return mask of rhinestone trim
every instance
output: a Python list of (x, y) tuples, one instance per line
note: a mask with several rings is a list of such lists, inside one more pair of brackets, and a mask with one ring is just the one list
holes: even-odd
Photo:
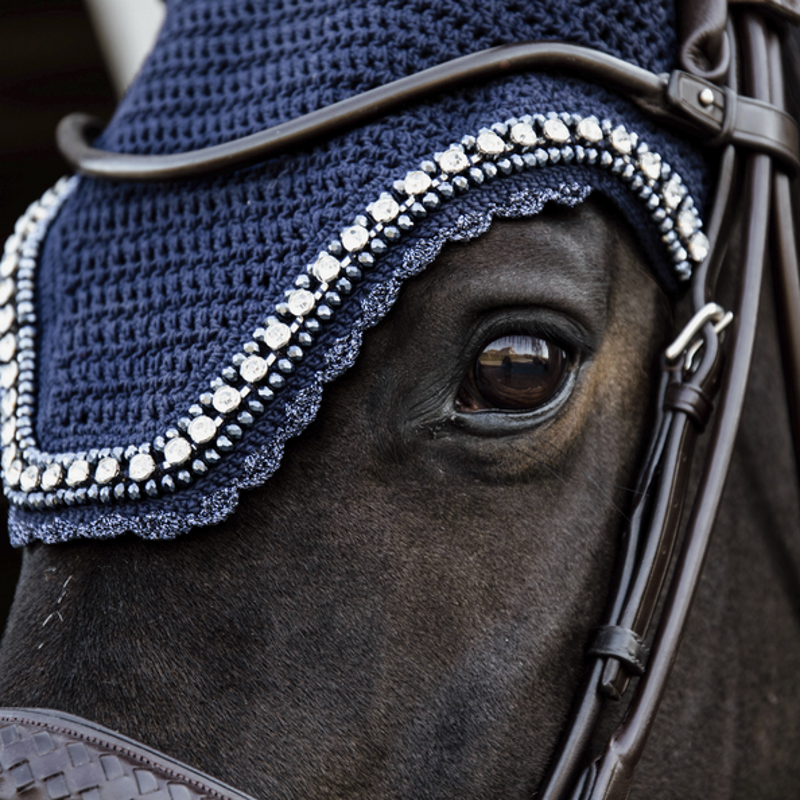
[(33, 434), (36, 319), (33, 297), (37, 257), (49, 225), (79, 179), (63, 179), (23, 214), (6, 244), (0, 267), (0, 385), (4, 389), (0, 410), (4, 448), (2, 462), (4, 491), (14, 505), (36, 509), (156, 497), (191, 483), (221, 459), (274, 398), (287, 387), (295, 363), (343, 303), (365, 271), (422, 218), (453, 197), (493, 178), (557, 164), (589, 165), (618, 175), (645, 207), (659, 230), (679, 281), (690, 278), (693, 265), (705, 259), (709, 246), (693, 201), (680, 176), (634, 132), (603, 119), (553, 113), (509, 119), (464, 138), (399, 179), (338, 234), (286, 291), (285, 298), (219, 375), (174, 428), (148, 443), (70, 453), (48, 454), (39, 450)]

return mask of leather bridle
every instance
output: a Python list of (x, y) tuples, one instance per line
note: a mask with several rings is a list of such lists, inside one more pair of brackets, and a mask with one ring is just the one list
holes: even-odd
[[(717, 184), (708, 231), (711, 252), (693, 276), (690, 290), (691, 320), (663, 356), (655, 427), (644, 462), (605, 621), (590, 646), (586, 676), (569, 725), (538, 796), (547, 799), (599, 800), (626, 797), (663, 696), (700, 576), (729, 467), (750, 369), (770, 225), (776, 282), (776, 306), (783, 333), (784, 367), (796, 462), (800, 466), (800, 286), (789, 177), (800, 165), (800, 140), (796, 123), (784, 111), (781, 42), (772, 18), (743, 7), (719, 34), (715, 49), (729, 60), (715, 71), (726, 77), (709, 80), (698, 66), (660, 76), (603, 54), (572, 45), (544, 42), (509, 45), (460, 58), (242, 139), (198, 151), (166, 156), (119, 155), (92, 148), (88, 138), (98, 124), (82, 114), (64, 119), (57, 134), (63, 154), (80, 173), (107, 180), (158, 181), (183, 179), (231, 169), (343, 131), (425, 97), (459, 86), (530, 69), (556, 69), (600, 81), (627, 96), (655, 119), (697, 137), (701, 144), (720, 149)], [(0, 720), (16, 720), (19, 726), (67, 729), (82, 737), (89, 728), (99, 746), (118, 749), (121, 737), (80, 720), (37, 710), (0, 709)], [(592, 741), (609, 699), (629, 696), (623, 719), (599, 752), (592, 752)], [(738, 297), (732, 317), (713, 302), (722, 265), (729, 274), (738, 275)], [(693, 502), (687, 503), (689, 476), (698, 435), (710, 424), (709, 440)], [(739, 196), (745, 231), (740, 255), (729, 252), (727, 230)], [(692, 3), (692, 16), (701, 17), (697, 6), (707, 6), (708, 17), (725, 10), (724, 2)], [(800, 22), (800, 14), (780, 2), (759, 3)], [(168, 757), (147, 752), (155, 769), (176, 769)], [(216, 784), (215, 795), (240, 799), (243, 795)], [(182, 766), (188, 784), (199, 774)], [(726, 343), (722, 347), (721, 332), (729, 324)], [(129, 748), (143, 747), (126, 740)]]

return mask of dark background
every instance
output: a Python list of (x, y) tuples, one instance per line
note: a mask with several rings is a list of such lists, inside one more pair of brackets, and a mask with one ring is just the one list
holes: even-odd
[[(0, 244), (11, 233), (17, 217), (67, 170), (54, 145), (54, 133), (57, 122), (68, 113), (81, 110), (107, 119), (113, 111), (115, 100), (82, 0), (0, 0)], [(18, 574), (22, 554), (9, 546), (6, 525), (7, 507), (4, 498), (0, 502), (0, 633), (4, 628)]]

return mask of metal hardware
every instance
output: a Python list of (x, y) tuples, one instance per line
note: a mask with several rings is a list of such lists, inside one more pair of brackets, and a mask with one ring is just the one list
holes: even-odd
[[(698, 333), (706, 323), (711, 322), (720, 323), (726, 316), (725, 310), (718, 304), (712, 302), (707, 304), (692, 317), (678, 336), (666, 349), (665, 356), (668, 362), (674, 362), (689, 349)], [(723, 328), (729, 323), (733, 316), (732, 313)]]
[[(684, 368), (687, 372), (691, 372), (694, 366), (693, 362), (696, 355), (703, 346), (702, 340), (698, 338), (693, 343), (687, 350), (685, 355)], [(715, 323), (713, 329), (715, 334), (719, 336), (730, 324), (734, 318), (734, 314), (728, 310), (719, 322)]]

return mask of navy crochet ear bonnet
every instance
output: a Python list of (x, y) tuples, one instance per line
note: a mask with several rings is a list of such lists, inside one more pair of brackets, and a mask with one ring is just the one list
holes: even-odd
[[(241, 490), (261, 485), (278, 469), (285, 441), (303, 431), (317, 413), (325, 386), (355, 363), (363, 333), (388, 313), (405, 278), (427, 267), (446, 241), (479, 236), (495, 218), (534, 215), (548, 202), (574, 205), (594, 191), (607, 196), (636, 231), (662, 285), (674, 292), (708, 250), (700, 219), (709, 176), (698, 149), (658, 127), (629, 102), (598, 85), (555, 73), (527, 73), (449, 92), (330, 139), (228, 174), (161, 184), (112, 183), (85, 178), (66, 179), (27, 211), (7, 245), (0, 268), (0, 371), (4, 485), (11, 502), (10, 527), (14, 544), (133, 534), (162, 539), (223, 520), (234, 511)], [(674, 10), (671, 0), (350, 0), (173, 0), (156, 47), (96, 146), (117, 152), (160, 154), (193, 150), (241, 137), (462, 55), (509, 42), (555, 39), (594, 48), (660, 74), (677, 67)]]

